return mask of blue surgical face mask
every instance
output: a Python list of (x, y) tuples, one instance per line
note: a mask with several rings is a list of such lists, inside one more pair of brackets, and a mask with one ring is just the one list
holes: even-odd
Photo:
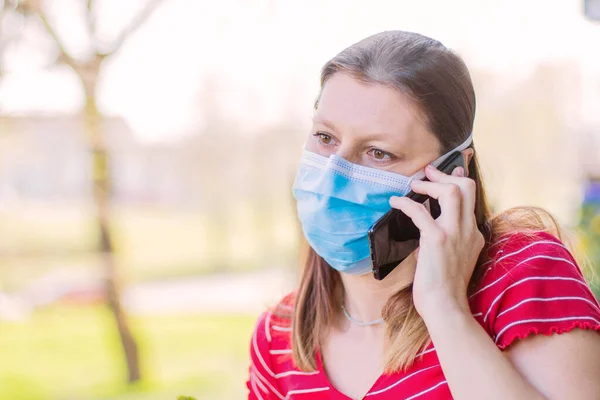
[[(391, 208), (389, 201), (392, 196), (404, 196), (410, 192), (410, 182), (424, 177), (424, 172), (420, 171), (411, 177), (354, 164), (335, 155), (326, 157), (304, 150), (292, 191), (297, 201), (298, 216), (308, 243), (331, 267), (341, 272), (358, 275), (366, 274), (371, 271), (371, 264), (368, 237), (368, 229)], [(455, 151), (462, 151), (471, 144), (472, 135), (464, 143), (431, 163), (436, 167), (449, 155)]]

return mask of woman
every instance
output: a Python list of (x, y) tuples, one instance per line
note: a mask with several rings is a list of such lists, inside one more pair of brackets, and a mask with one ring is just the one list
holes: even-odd
[[(313, 124), (294, 186), (299, 218), (310, 247), (299, 289), (259, 319), (251, 343), (249, 399), (599, 399), (600, 394), (600, 309), (571, 254), (560, 241), (554, 223), (545, 224), (543, 211), (524, 208), (491, 217), (471, 136), (475, 111), (475, 96), (468, 71), (462, 60), (439, 42), (417, 34), (397, 31), (379, 33), (347, 48), (324, 66)], [(386, 206), (403, 210), (422, 232), (418, 249), (402, 261), (385, 279), (378, 281), (369, 273), (367, 228), (385, 212), (378, 202), (385, 195)], [(447, 175), (428, 164), (455, 149), (463, 152), (467, 165)], [(424, 207), (403, 196), (410, 190), (437, 198), (443, 214), (434, 220)], [(415, 179), (423, 169), (430, 183)]]

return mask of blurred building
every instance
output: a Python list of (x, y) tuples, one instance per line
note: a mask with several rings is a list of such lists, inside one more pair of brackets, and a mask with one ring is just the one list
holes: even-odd
[[(113, 200), (118, 203), (143, 203), (169, 206), (211, 208), (228, 196), (235, 196), (240, 200), (283, 199), (289, 192), (301, 143), (301, 136), (286, 127), (274, 127), (255, 135), (238, 134), (235, 130), (208, 131), (161, 143), (149, 143), (136, 140), (126, 123), (121, 118), (109, 117), (101, 121), (111, 159), (111, 169), (113, 180)], [(91, 191), (90, 162), (83, 118), (77, 115), (21, 115), (0, 117), (0, 202), (7, 203), (22, 200), (45, 201), (82, 201), (90, 198)]]

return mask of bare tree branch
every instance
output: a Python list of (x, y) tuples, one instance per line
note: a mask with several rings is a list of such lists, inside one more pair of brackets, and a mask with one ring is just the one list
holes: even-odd
[(22, 1), (18, 3), (18, 10), (25, 14), (33, 14), (39, 17), (48, 33), (52, 38), (59, 50), (58, 63), (65, 63), (73, 68), (75, 67), (75, 60), (70, 56), (62, 42), (49, 22), (42, 8), (39, 0), (30, 0), (28, 1)]
[(148, 0), (148, 2), (142, 10), (135, 16), (131, 22), (121, 33), (118, 37), (113, 45), (111, 50), (103, 54), (103, 55), (107, 57), (119, 51), (123, 44), (148, 18), (154, 11), (157, 7), (163, 0)]
[(75, 62), (74, 60), (65, 49), (64, 45), (48, 21), (44, 13), (40, 10), (39, 14), (38, 14), (46, 29), (56, 44), (59, 49), (60, 54), (59, 55), (58, 62), (63, 62), (72, 67), (75, 67)]
[(85, 13), (86, 22), (87, 26), (88, 33), (94, 49), (96, 45), (96, 19), (94, 15), (93, 16), (93, 11), (95, 0), (87, 0), (87, 9)]

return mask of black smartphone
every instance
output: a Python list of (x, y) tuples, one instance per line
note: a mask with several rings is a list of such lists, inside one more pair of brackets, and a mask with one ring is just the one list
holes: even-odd
[[(409, 217), (401, 211), (396, 209), (392, 209), (374, 223), (368, 231), (368, 235), (373, 274), (376, 279), (382, 280), (401, 262), (419, 246), (420, 232)], [(428, 207), (431, 216), (435, 219), (442, 213), (438, 201), (428, 196), (411, 191), (405, 196)], [(465, 167), (465, 161), (462, 152), (457, 151), (449, 155), (437, 169), (449, 175), (457, 167)]]

